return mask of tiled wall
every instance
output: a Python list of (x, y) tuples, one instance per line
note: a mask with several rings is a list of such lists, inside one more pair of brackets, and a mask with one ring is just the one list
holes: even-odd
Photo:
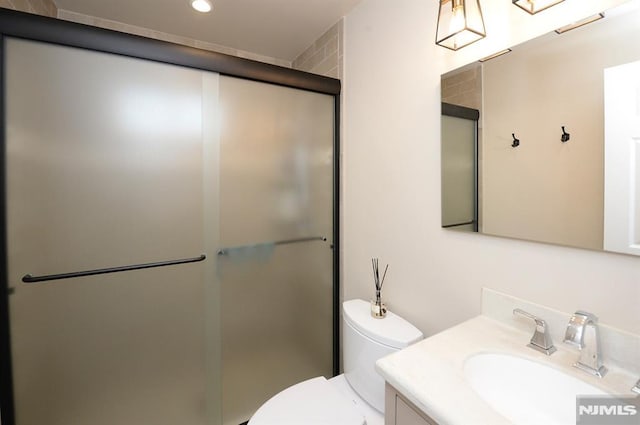
[(475, 109), (480, 110), (481, 106), (482, 74), (482, 67), (473, 67), (475, 68), (458, 73), (447, 78), (442, 78), (442, 101), (453, 104), (464, 106)]
[(52, 17), (57, 17), (57, 8), (53, 0), (0, 0), (0, 7), (10, 9), (42, 15)]
[(205, 50), (214, 51), (234, 56), (246, 58), (266, 63), (287, 67), (291, 67), (291, 63), (287, 61), (240, 50), (216, 44), (170, 34), (145, 28), (114, 21), (77, 13), (65, 10), (59, 10), (57, 17), (60, 19), (118, 31), (142, 36), (197, 48)]
[(343, 73), (343, 48), (344, 20), (341, 19), (293, 61), (292, 66), (295, 69), (301, 70), (334, 78), (342, 79)]

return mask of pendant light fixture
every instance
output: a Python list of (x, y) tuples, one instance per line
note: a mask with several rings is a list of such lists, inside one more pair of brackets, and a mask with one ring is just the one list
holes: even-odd
[(453, 50), (457, 50), (483, 38), (486, 36), (485, 28), (481, 9), (479, 4), (479, 0), (440, 0), (436, 39), (436, 44)]
[(564, 1), (565, 0), (512, 0), (513, 4), (526, 11), (532, 15), (544, 10)]

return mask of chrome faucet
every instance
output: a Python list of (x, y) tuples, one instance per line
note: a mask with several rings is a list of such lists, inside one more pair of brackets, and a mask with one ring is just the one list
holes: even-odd
[(548, 355), (550, 355), (556, 351), (548, 331), (547, 323), (542, 319), (532, 314), (518, 308), (513, 310), (513, 314), (518, 314), (533, 320), (535, 321), (536, 326), (534, 334), (531, 338), (530, 342), (527, 346)]
[(606, 367), (602, 365), (599, 340), (599, 335), (597, 325), (597, 317), (590, 313), (582, 311), (576, 311), (570, 319), (566, 329), (564, 342), (578, 347), (580, 351), (580, 355), (579, 359), (573, 366), (598, 377), (603, 377), (607, 371)]

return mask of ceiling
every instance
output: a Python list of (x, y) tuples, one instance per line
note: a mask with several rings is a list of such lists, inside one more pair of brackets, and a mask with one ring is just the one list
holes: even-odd
[(351, 10), (360, 0), (212, 0), (214, 11), (204, 14), (194, 11), (187, 0), (54, 0), (59, 9), (107, 19), (234, 48), (283, 60), (292, 61), (328, 29)]

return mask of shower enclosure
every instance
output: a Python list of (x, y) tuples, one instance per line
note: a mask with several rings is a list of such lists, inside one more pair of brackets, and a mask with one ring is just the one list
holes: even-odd
[(336, 80), (84, 26), (4, 10), (0, 12), (3, 63), (4, 193), (2, 332), (2, 421), (4, 425), (142, 424), (235, 425), (242, 423), (270, 396), (293, 383), (318, 375), (333, 376), (337, 369), (337, 190), (337, 98), (340, 86)]
[(471, 108), (446, 103), (442, 103), (441, 126), (441, 189), (442, 196), (441, 213), (442, 227), (465, 231), (479, 232), (479, 178), (478, 167), (479, 163), (478, 152), (478, 129), (479, 111)]

